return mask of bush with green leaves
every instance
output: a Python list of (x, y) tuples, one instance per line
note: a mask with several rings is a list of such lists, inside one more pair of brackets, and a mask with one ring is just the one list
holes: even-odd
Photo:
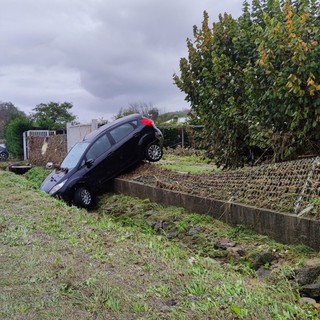
[(23, 132), (30, 130), (32, 127), (32, 121), (27, 117), (23, 115), (16, 115), (7, 123), (4, 129), (4, 135), (6, 143), (6, 146), (10, 154), (16, 157), (21, 158), (23, 154)]
[(267, 151), (273, 156), (273, 160), (280, 161), (293, 158), (300, 154), (320, 154), (320, 70), (317, 65), (320, 58), (320, 32), (319, 1), (313, 0), (292, 1), (288, 0), (253, 0), (251, 6), (244, 0), (243, 13), (237, 20), (228, 14), (220, 15), (218, 22), (209, 25), (209, 15), (205, 12), (201, 28), (194, 27), (193, 33), (194, 39), (187, 39), (188, 57), (180, 60), (180, 76), (174, 74), (174, 80), (179, 89), (186, 93), (186, 100), (190, 102), (192, 110), (204, 126), (202, 142), (209, 154), (216, 159), (217, 163), (229, 166), (239, 166), (256, 159)]

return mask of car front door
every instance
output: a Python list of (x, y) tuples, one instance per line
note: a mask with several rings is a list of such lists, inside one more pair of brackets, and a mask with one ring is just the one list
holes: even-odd
[(82, 165), (86, 171), (85, 176), (85, 180), (89, 183), (91, 190), (99, 189), (101, 185), (111, 178), (112, 178), (113, 174), (116, 169), (115, 165), (116, 161), (115, 160), (114, 147), (107, 134), (102, 134), (96, 141), (92, 143), (91, 147), (86, 152)]

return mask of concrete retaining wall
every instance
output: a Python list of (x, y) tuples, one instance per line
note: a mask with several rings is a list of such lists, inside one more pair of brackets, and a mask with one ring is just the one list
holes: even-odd
[(320, 221), (301, 217), (300, 218), (293, 214), (287, 214), (265, 209), (258, 208), (235, 203), (231, 203), (208, 198), (204, 198), (179, 192), (154, 187), (140, 183), (117, 178), (114, 182), (114, 191), (118, 193), (125, 194), (138, 197), (143, 199), (147, 198), (158, 203), (169, 206), (171, 205), (185, 208), (189, 212), (208, 214), (215, 218), (225, 222), (231, 225), (244, 225), (261, 234), (267, 235), (277, 241), (288, 244), (304, 244), (316, 250), (320, 251)]

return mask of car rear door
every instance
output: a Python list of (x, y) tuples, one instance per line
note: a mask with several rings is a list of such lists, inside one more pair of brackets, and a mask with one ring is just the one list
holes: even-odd
[(138, 127), (138, 120), (134, 120), (120, 125), (110, 130), (108, 134), (113, 141), (115, 147), (114, 150), (115, 158), (118, 161), (116, 165), (117, 169), (117, 172), (119, 172), (133, 164), (138, 160), (139, 156), (137, 153), (137, 146), (139, 141), (141, 137), (141, 133)]

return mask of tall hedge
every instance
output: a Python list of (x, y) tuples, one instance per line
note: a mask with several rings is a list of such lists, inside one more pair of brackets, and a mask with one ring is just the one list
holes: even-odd
[(194, 26), (193, 39), (187, 39), (188, 57), (180, 59), (180, 75), (174, 74), (174, 82), (186, 95), (186, 100), (190, 102), (193, 111), (205, 126), (203, 140), (208, 153), (215, 157), (217, 162), (229, 166), (238, 166), (257, 159), (265, 154), (270, 154), (275, 162), (293, 158), (300, 154), (320, 154), (320, 70), (319, 66), (320, 56), (320, 32), (319, 1), (313, 0), (290, 1), (264, 0), (253, 0), (251, 5), (245, 0), (242, 14), (237, 20), (228, 14), (220, 15), (218, 21), (210, 26), (208, 13), (204, 11), (204, 18), (200, 28)]
[(30, 130), (32, 127), (32, 122), (28, 117), (21, 115), (17, 115), (12, 118), (6, 125), (4, 131), (4, 135), (6, 143), (6, 146), (10, 154), (14, 156), (15, 157), (21, 158), (23, 154), (23, 132)]

